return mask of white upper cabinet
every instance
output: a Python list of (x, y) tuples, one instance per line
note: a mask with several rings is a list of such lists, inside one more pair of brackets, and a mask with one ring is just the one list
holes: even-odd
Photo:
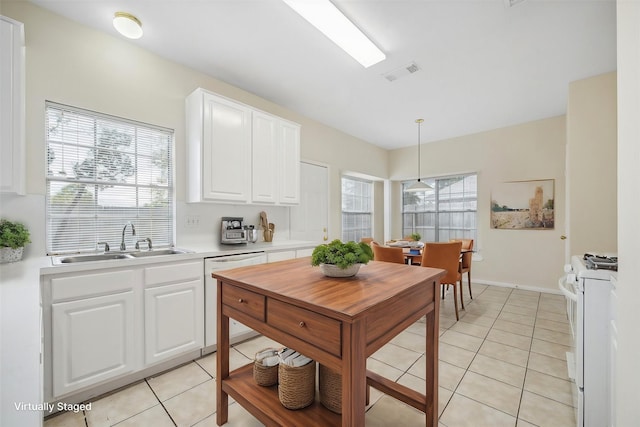
[(0, 15), (0, 192), (7, 192), (21, 194), (25, 194), (25, 112), (25, 88), (24, 79), (25, 49), (24, 24)]
[(187, 134), (188, 162), (187, 169), (189, 202), (210, 201), (247, 202), (250, 195), (251, 183), (250, 179), (251, 167), (251, 110), (246, 106), (198, 89), (187, 98)]
[(296, 205), (300, 203), (300, 125), (286, 121), (280, 121), (279, 126), (279, 132), (280, 136), (279, 141), (280, 146), (278, 150), (280, 154), (278, 171), (279, 175), (279, 203), (284, 204)]
[(188, 202), (221, 202), (284, 205), (299, 204), (299, 194), (300, 129), (299, 125), (243, 104), (198, 88), (187, 99), (186, 105), (187, 109), (188, 185)]
[(278, 178), (277, 174), (279, 153), (278, 140), (278, 120), (276, 117), (263, 113), (255, 111), (252, 116), (253, 128), (252, 153), (252, 201), (256, 203), (270, 203), (274, 204), (277, 202)]

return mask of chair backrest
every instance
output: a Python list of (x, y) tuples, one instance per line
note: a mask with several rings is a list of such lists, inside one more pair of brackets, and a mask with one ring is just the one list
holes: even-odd
[[(462, 268), (466, 269), (471, 267), (472, 255), (473, 253), (470, 252), (462, 254), (461, 260)], [(474, 239), (451, 239), (452, 242), (457, 241), (462, 241), (462, 249), (473, 250)]]
[(392, 262), (404, 264), (404, 257), (402, 248), (396, 247), (388, 247), (374, 244), (372, 247), (374, 255), (374, 260), (377, 261)]
[(447, 274), (441, 279), (441, 284), (455, 284), (459, 279), (459, 262), (462, 246), (462, 242), (459, 241), (455, 242), (449, 242), (425, 243), (422, 257), (421, 266), (428, 267), (438, 268), (446, 270)]
[(362, 237), (360, 241), (361, 242), (368, 244), (370, 244), (374, 239), (371, 237)]

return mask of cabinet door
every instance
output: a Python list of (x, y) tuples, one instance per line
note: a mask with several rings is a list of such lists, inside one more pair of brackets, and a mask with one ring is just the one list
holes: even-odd
[(145, 289), (145, 364), (152, 364), (181, 354), (185, 352), (203, 347), (204, 341), (204, 327), (203, 280), (199, 279), (182, 283)]
[(135, 370), (134, 293), (130, 291), (116, 294), (52, 304), (52, 318), (54, 326), (52, 333), (52, 353), (53, 389), (54, 398)]
[(204, 92), (202, 154), (202, 182), (203, 199), (239, 202), (246, 202), (250, 201), (251, 151), (251, 111), (248, 107)]
[(278, 140), (278, 126), (279, 120), (272, 116), (259, 112), (253, 112), (252, 163), (252, 201), (258, 203), (271, 203), (275, 204), (278, 200), (278, 151), (279, 147)]
[(279, 140), (280, 147), (278, 151), (280, 164), (278, 168), (279, 178), (279, 203), (292, 205), (300, 203), (300, 125), (284, 121), (281, 121), (279, 128), (280, 133)]
[(24, 139), (24, 24), (0, 15), (0, 91), (1, 95), (0, 100), (0, 192), (25, 193)]

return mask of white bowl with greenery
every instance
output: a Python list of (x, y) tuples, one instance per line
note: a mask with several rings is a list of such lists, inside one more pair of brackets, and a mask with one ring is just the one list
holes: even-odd
[(361, 265), (366, 264), (373, 259), (373, 252), (371, 248), (368, 244), (362, 242), (358, 243), (352, 241), (344, 243), (337, 239), (329, 243), (318, 246), (313, 250), (311, 264), (314, 266), (319, 266), (324, 275), (331, 277), (349, 277), (354, 276), (358, 272)]
[(20, 261), (23, 256), (23, 249), (26, 244), (31, 242), (29, 232), (25, 225), (19, 222), (15, 222), (2, 218), (4, 219), (0, 219), (0, 263), (6, 263)]

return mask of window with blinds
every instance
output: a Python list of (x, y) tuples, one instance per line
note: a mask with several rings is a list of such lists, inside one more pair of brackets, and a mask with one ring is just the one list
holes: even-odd
[(362, 237), (368, 237), (372, 236), (373, 201), (373, 182), (349, 177), (342, 177), (342, 240), (359, 242)]
[(130, 227), (126, 229), (125, 242), (128, 249), (133, 249), (137, 240), (151, 238), (154, 247), (171, 246), (173, 242), (174, 189), (172, 168), (173, 158), (173, 130), (58, 104), (46, 102), (46, 186), (46, 246), (48, 254), (77, 253), (95, 251), (97, 242), (106, 242), (114, 249), (119, 250), (124, 225), (130, 221), (135, 225), (136, 236), (132, 236)]
[[(433, 189), (422, 192), (409, 192), (403, 191), (403, 235), (407, 236), (416, 232), (420, 234), (423, 242), (445, 242), (451, 239), (474, 239), (477, 246), (477, 173), (453, 176), (423, 179), (425, 183), (429, 184)], [(407, 188), (412, 182), (403, 182), (403, 190)]]

